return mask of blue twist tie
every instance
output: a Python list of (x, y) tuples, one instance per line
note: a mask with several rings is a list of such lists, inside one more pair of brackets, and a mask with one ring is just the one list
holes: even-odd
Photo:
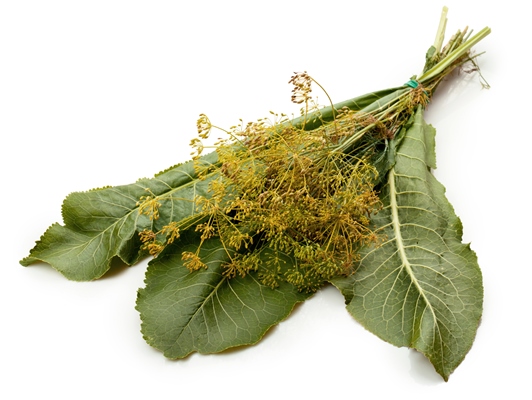
[(418, 87), (419, 83), (415, 80), (413, 79), (411, 79), (406, 83), (403, 85), (408, 86), (414, 89)]

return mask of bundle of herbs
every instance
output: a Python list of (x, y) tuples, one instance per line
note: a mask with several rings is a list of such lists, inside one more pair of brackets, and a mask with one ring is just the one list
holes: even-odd
[[(185, 357), (192, 352), (211, 353), (258, 342), (267, 330), (287, 317), (296, 304), (305, 300), (327, 283), (333, 283), (345, 297), (348, 311), (367, 329), (396, 346), (408, 346), (422, 352), (446, 381), (471, 348), (481, 316), (483, 295), (482, 278), (474, 252), (462, 240), (462, 224), (444, 195), (444, 188), (430, 172), (435, 166), (434, 129), (424, 121), (424, 111), (440, 82), (455, 70), (479, 71), (471, 48), (491, 32), (487, 27), (474, 35), (467, 29), (458, 32), (443, 46), (447, 9), (443, 11), (435, 44), (428, 50), (423, 74), (398, 87), (382, 90), (321, 108), (311, 98), (312, 87), (321, 87), (307, 72), (294, 74), (292, 101), (302, 105), (301, 117), (290, 120), (286, 115), (272, 113), (268, 118), (223, 129), (214, 126), (204, 114), (198, 121), (198, 138), (192, 141), (193, 159), (133, 184), (73, 193), (66, 197), (62, 207), (64, 225), (52, 224), (21, 264), (27, 266), (40, 260), (50, 264), (70, 280), (91, 281), (106, 274), (114, 257), (131, 266), (148, 254), (154, 257), (147, 268), (145, 286), (138, 291), (137, 308), (142, 318), (142, 332), (146, 341), (172, 359)], [(212, 145), (216, 150), (204, 156), (205, 142), (216, 130), (224, 135)]]

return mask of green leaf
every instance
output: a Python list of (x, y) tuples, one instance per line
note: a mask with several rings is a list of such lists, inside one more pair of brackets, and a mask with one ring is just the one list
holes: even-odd
[(374, 221), (385, 240), (380, 246), (365, 250), (357, 270), (351, 277), (333, 282), (345, 295), (348, 311), (369, 330), (384, 340), (396, 345), (415, 348), (426, 356), (445, 380), (463, 360), (472, 345), (482, 312), (483, 291), (481, 274), (475, 254), (468, 245), (462, 243), (462, 224), (445, 196), (445, 188), (431, 175), (430, 168), (435, 168), (434, 137), (436, 131), (423, 120), (423, 112), (420, 107), (415, 116), (415, 120), (398, 148), (395, 165), (389, 172), (387, 181), (380, 194), (385, 208), (376, 215)]
[[(62, 206), (62, 213), (64, 225), (54, 224), (47, 230), (27, 257), (20, 261), (22, 265), (27, 266), (40, 260), (50, 264), (69, 279), (79, 281), (98, 279), (109, 270), (111, 261), (116, 256), (129, 265), (135, 263), (141, 255), (138, 234), (142, 229), (158, 229), (172, 221), (181, 221), (196, 215), (196, 208), (194, 200), (196, 194), (205, 195), (212, 176), (199, 181), (191, 161), (169, 169), (150, 179), (142, 179), (133, 184), (73, 193), (66, 198)], [(155, 195), (160, 203), (159, 218), (152, 222), (147, 216), (139, 214), (137, 204), (141, 197), (150, 194)], [(211, 153), (202, 159), (204, 163), (211, 164), (217, 162), (217, 153)]]
[(145, 288), (138, 291), (137, 308), (141, 315), (143, 336), (150, 345), (162, 351), (166, 357), (173, 359), (185, 357), (195, 351), (202, 353), (216, 353), (232, 347), (253, 344), (259, 341), (270, 327), (280, 322), (288, 316), (296, 304), (308, 298), (310, 294), (298, 292), (292, 285), (285, 283), (274, 289), (260, 283), (255, 273), (250, 273), (244, 278), (238, 277), (227, 279), (222, 274), (223, 264), (229, 260), (229, 255), (217, 239), (211, 239), (203, 243), (200, 253), (201, 260), (209, 267), (192, 273), (184, 266), (181, 257), (183, 251), (195, 252), (199, 242), (192, 236), (184, 236), (179, 242), (167, 247), (160, 256), (150, 262), (146, 275)]

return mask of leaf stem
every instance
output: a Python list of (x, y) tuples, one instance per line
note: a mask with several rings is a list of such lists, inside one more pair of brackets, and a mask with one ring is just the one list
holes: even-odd
[(435, 40), (434, 46), (436, 50), (436, 53), (440, 53), (443, 44), (445, 33), (447, 21), (447, 16), (448, 8), (444, 5), (442, 12), (440, 21)]
[(486, 27), (471, 38), (462, 44), (437, 64), (419, 77), (418, 80), (422, 84), (427, 82), (441, 74), (444, 70), (450, 66), (457, 60), (463, 56), (476, 44), (489, 34), (491, 33), (491, 29), (488, 27)]

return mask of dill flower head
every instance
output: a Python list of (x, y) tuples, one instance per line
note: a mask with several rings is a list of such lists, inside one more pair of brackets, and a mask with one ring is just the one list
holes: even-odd
[(306, 72), (301, 72), (299, 73), (295, 72), (288, 83), (293, 85), (291, 101), (297, 104), (307, 103), (311, 98), (310, 94), (312, 91), (311, 85), (312, 81), (311, 77)]
[[(282, 279), (302, 290), (313, 291), (335, 276), (350, 274), (358, 258), (358, 250), (361, 246), (376, 242), (378, 237), (370, 228), (370, 215), (378, 210), (380, 202), (374, 188), (377, 175), (366, 154), (338, 151), (336, 144), (343, 134), (347, 135), (358, 122), (348, 113), (339, 113), (336, 129), (326, 125), (309, 132), (294, 126), (283, 119), (269, 124), (266, 120), (234, 126), (228, 135), (233, 139), (219, 142), (217, 148), (220, 166), (218, 178), (211, 182), (209, 195), (196, 199), (205, 220), (198, 228), (205, 235), (219, 237), (226, 247), (237, 250), (226, 267), (225, 277), (245, 276), (249, 271), (257, 271), (265, 284), (275, 287)], [(310, 78), (305, 74), (299, 74), (292, 79), (301, 92), (308, 95)]]

